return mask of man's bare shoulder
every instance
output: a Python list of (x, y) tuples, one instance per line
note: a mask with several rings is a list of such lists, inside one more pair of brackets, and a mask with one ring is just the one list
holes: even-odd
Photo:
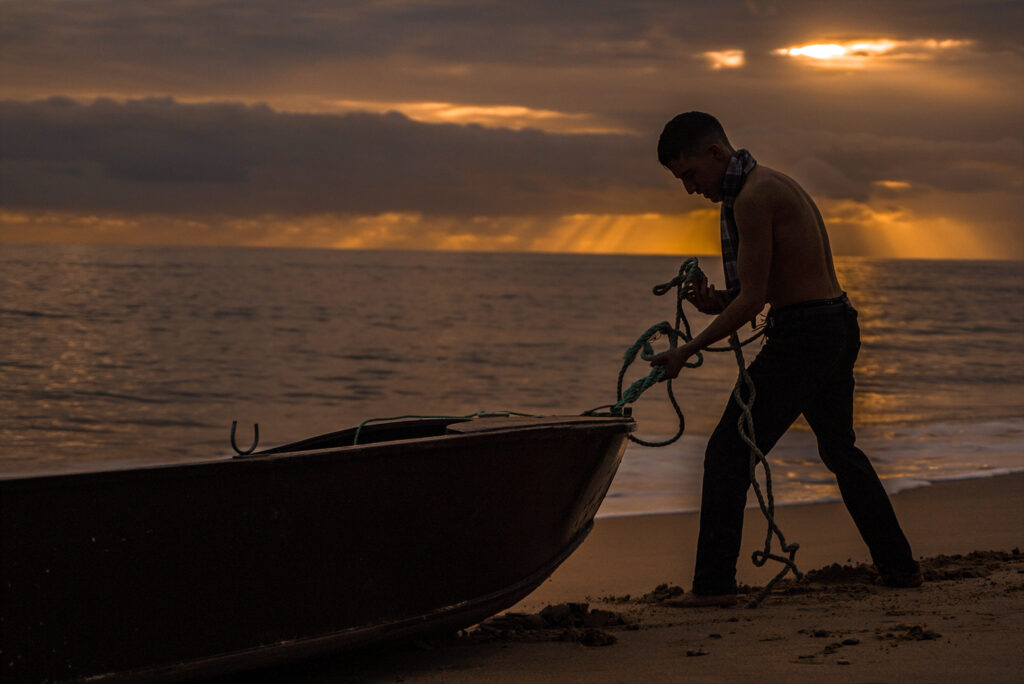
[(758, 164), (749, 174), (739, 195), (736, 200), (737, 210), (747, 209), (776, 210), (783, 208), (792, 203), (799, 203), (804, 192), (796, 181), (780, 172)]
[(740, 198), (746, 194), (763, 196), (775, 193), (785, 193), (794, 187), (799, 187), (796, 181), (781, 172), (759, 164), (751, 171), (746, 180), (740, 194)]
[(781, 186), (777, 178), (777, 173), (770, 169), (758, 165), (748, 175), (741, 190), (734, 203), (734, 207), (737, 214), (760, 214), (766, 211), (770, 212), (782, 190)]

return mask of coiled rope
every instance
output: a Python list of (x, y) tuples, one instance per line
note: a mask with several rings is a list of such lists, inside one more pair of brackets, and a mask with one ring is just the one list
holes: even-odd
[[(750, 338), (741, 341), (738, 332), (733, 332), (729, 337), (729, 345), (725, 347), (708, 347), (703, 351), (716, 352), (733, 351), (739, 371), (732, 395), (742, 411), (737, 424), (738, 433), (749, 450), (749, 478), (758, 500), (760, 509), (767, 522), (767, 531), (763, 548), (753, 553), (752, 561), (756, 567), (762, 567), (771, 559), (784, 565), (780, 571), (746, 607), (755, 608), (770, 592), (773, 586), (791, 570), (798, 579), (802, 575), (795, 563), (795, 556), (800, 544), (786, 542), (784, 535), (774, 519), (775, 508), (770, 467), (764, 454), (757, 445), (755, 436), (752, 409), (756, 394), (755, 386), (747, 371), (742, 348), (764, 335), (764, 327), (760, 326)], [(661, 296), (676, 288), (676, 305), (674, 326), (665, 321), (652, 325), (625, 352), (622, 366), (618, 374), (616, 403), (586, 411), (585, 415), (598, 415), (603, 408), (611, 415), (623, 415), (627, 405), (633, 403), (648, 389), (664, 379), (664, 366), (653, 366), (648, 375), (635, 381), (624, 392), (622, 387), (625, 374), (638, 355), (645, 361), (651, 361), (656, 355), (651, 341), (659, 335), (667, 336), (670, 349), (676, 348), (680, 339), (685, 343), (692, 340), (691, 327), (682, 306), (683, 302), (693, 290), (695, 282), (702, 281), (704, 276), (695, 257), (690, 257), (683, 262), (676, 277), (665, 283), (653, 287), (653, 294)], [(678, 418), (678, 429), (675, 435), (665, 441), (648, 441), (629, 435), (630, 439), (643, 446), (658, 447), (671, 444), (680, 438), (685, 430), (685, 418), (673, 391), (672, 378), (665, 382), (669, 400)], [(703, 365), (703, 353), (697, 352), (693, 361), (686, 361), (684, 367), (695, 368)], [(763, 493), (757, 479), (756, 470), (759, 463), (764, 471), (765, 486)], [(781, 553), (772, 553), (772, 540), (777, 535)], [(742, 397), (744, 388), (748, 398)]]

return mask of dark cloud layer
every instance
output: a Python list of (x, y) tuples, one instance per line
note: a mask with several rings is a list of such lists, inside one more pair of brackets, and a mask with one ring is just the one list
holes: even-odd
[[(2, 5), (5, 92), (34, 97), (61, 94), (143, 93), (215, 97), (310, 92), (326, 97), (424, 99), (530, 106), (572, 111), (603, 111), (638, 130), (650, 124), (643, 113), (668, 101), (669, 93), (693, 98), (739, 87), (752, 97), (792, 98), (791, 77), (771, 51), (782, 46), (823, 37), (957, 38), (972, 41), (970, 51), (977, 58), (969, 76), (979, 78), (992, 71), (991, 59), (1019, 61), (1023, 51), (1015, 28), (1024, 18), (1019, 2), (976, 1), (969, 3), (928, 0), (788, 0), (773, 1), (661, 0), (622, 2), (617, 0), (410, 2), (308, 0), (291, 4), (276, 0), (55, 2), (50, 0), (9, 0)], [(703, 72), (702, 51), (743, 48), (752, 78), (726, 87)]]
[(312, 214), (326, 212), (370, 214), (392, 211), (465, 216), (567, 213), (578, 211), (646, 211), (664, 195), (665, 179), (654, 160), (651, 141), (623, 135), (555, 135), (533, 130), (513, 130), (414, 122), (397, 113), (330, 115), (279, 113), (266, 107), (229, 104), (180, 104), (171, 100), (99, 101), (86, 105), (61, 98), (42, 102), (0, 102), (0, 202), (8, 207), (135, 211)]
[(150, 56), (180, 49), (183, 63), (234, 56), (266, 62), (352, 57), (380, 58), (400, 54), (437, 57), (446, 61), (544, 61), (576, 59), (672, 58), (682, 45), (697, 47), (719, 43), (724, 35), (761, 45), (804, 39), (810, 32), (914, 34), (955, 31), (999, 48), (1020, 47), (1006, 23), (1022, 18), (1020, 4), (1011, 0), (901, 0), (898, 4), (887, 0), (780, 0), (776, 1), (656, 0), (621, 2), (594, 0), (443, 1), (313, 0), (283, 4), (277, 0), (152, 0), (143, 4), (133, 0), (76, 1), (54, 0), (5, 0), (5, 44), (38, 51), (53, 58), (89, 47), (104, 48), (99, 57)]
[[(266, 213), (298, 215), (328, 212), (371, 214), (393, 211), (455, 216), (671, 211), (681, 207), (670, 177), (654, 162), (655, 135), (560, 135), (542, 132), (414, 122), (397, 113), (329, 115), (279, 113), (267, 107), (232, 104), (181, 104), (169, 99), (120, 102), (99, 100), (87, 105), (55, 97), (42, 102), (0, 102), (0, 201), (6, 207), (189, 213), (215, 211), (239, 215)], [(737, 143), (749, 145), (766, 162), (789, 170), (822, 197), (867, 201), (882, 180), (907, 183), (915, 192), (1015, 192), (1024, 145), (1010, 138), (985, 143), (937, 141), (863, 134), (844, 135), (777, 129), (770, 135), (742, 131)]]

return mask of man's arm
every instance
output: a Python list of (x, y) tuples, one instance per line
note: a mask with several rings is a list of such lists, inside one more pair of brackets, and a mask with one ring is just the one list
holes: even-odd
[(707, 327), (690, 342), (655, 357), (651, 365), (665, 365), (666, 377), (675, 378), (687, 359), (699, 351), (726, 337), (757, 316), (764, 306), (766, 301), (772, 256), (772, 212), (767, 196), (751, 187), (755, 192), (740, 196), (733, 207), (740, 239), (737, 257), (737, 266), (741, 287), (739, 293)]

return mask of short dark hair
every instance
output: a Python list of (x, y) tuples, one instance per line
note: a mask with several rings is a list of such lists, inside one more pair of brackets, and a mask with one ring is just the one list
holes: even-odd
[(689, 157), (699, 152), (702, 146), (714, 142), (722, 142), (731, 149), (728, 139), (720, 122), (712, 115), (696, 111), (690, 111), (676, 116), (665, 125), (658, 142), (658, 158), (660, 163), (666, 167), (682, 155)]

